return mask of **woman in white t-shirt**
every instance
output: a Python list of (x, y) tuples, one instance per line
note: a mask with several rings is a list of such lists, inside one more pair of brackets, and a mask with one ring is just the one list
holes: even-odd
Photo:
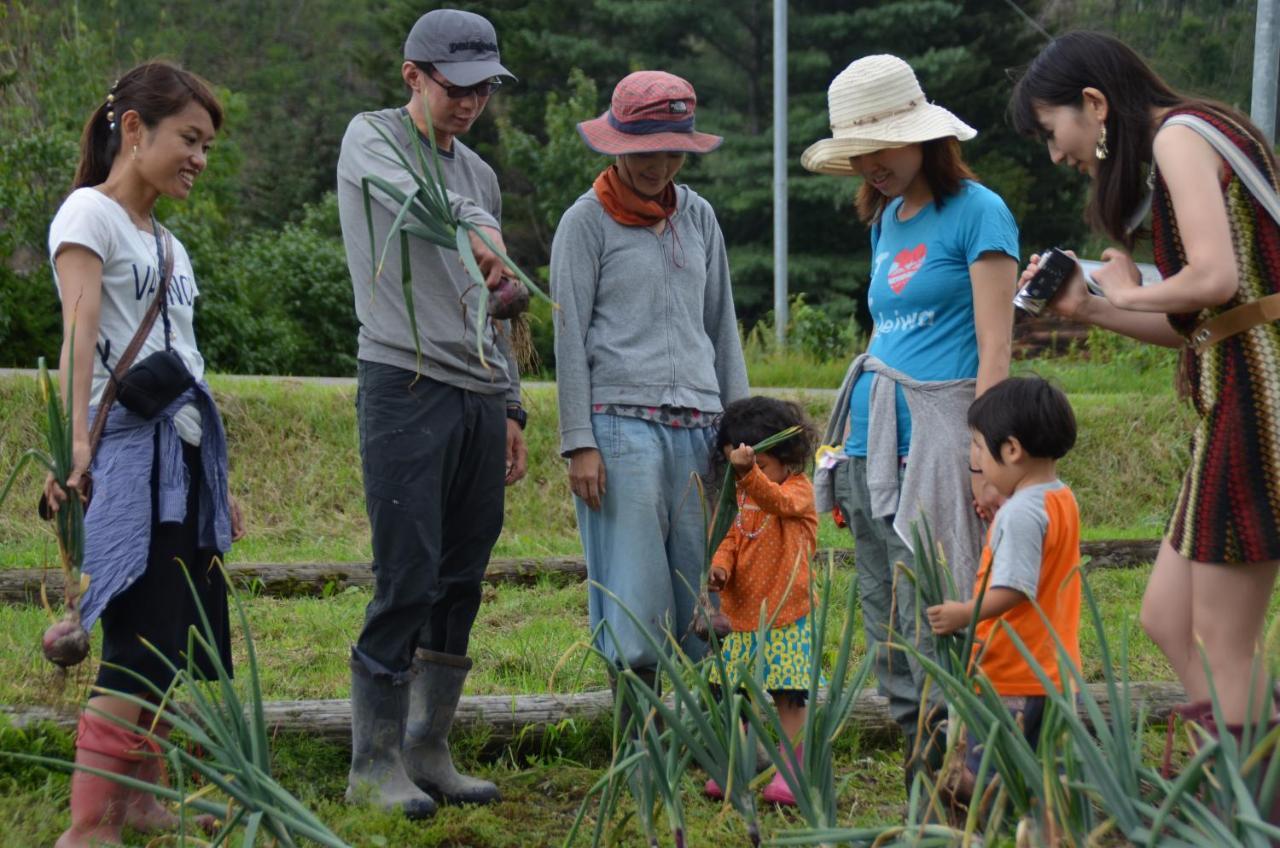
[[(60, 208), (50, 227), (49, 249), (63, 310), (64, 332), (60, 373), (74, 375), (73, 470), (68, 483), (78, 494), (87, 469), (92, 471), (94, 493), (85, 517), (84, 570), (91, 582), (80, 603), (85, 628), (103, 618), (103, 661), (94, 690), (152, 696), (139, 677), (163, 692), (175, 676), (144, 640), (178, 667), (186, 667), (187, 628), (199, 621), (193, 596), (177, 560), (186, 565), (214, 631), (215, 649), (230, 670), (226, 585), (213, 561), (244, 533), (239, 513), (227, 490), (226, 446), (220, 418), (203, 378), (204, 366), (191, 325), (197, 285), (187, 252), (175, 238), (166, 303), (134, 362), (166, 348), (176, 353), (195, 381), (161, 412), (146, 418), (118, 403), (111, 407), (91, 464), (90, 430), (109, 380), (159, 289), (165, 239), (152, 211), (159, 197), (185, 199), (205, 166), (209, 147), (222, 121), (222, 109), (206, 82), (173, 65), (154, 61), (135, 67), (117, 81), (86, 123), (74, 190)], [(173, 828), (177, 818), (151, 795), (78, 769), (71, 783), (71, 822), (56, 848), (119, 842), (123, 824), (143, 833)], [(165, 778), (153, 741), (103, 716), (150, 728), (153, 716), (125, 698), (95, 693), (81, 717), (77, 735), (76, 764), (153, 783)], [(68, 493), (50, 478), (44, 493), (54, 509)], [(165, 735), (169, 727), (161, 720), (153, 732)], [(196, 670), (211, 674), (207, 661)]]

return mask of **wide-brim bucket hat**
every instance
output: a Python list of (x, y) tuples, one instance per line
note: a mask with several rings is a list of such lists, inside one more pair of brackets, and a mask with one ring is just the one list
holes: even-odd
[(945, 108), (928, 102), (910, 65), (898, 57), (887, 55), (872, 55), (856, 60), (835, 77), (828, 89), (829, 121), (833, 137), (812, 144), (801, 156), (802, 166), (812, 172), (847, 176), (855, 173), (849, 158), (879, 150), (950, 137), (963, 141), (975, 137), (978, 132)]
[(579, 123), (577, 129), (587, 146), (595, 152), (608, 155), (663, 152), (708, 153), (722, 145), (723, 137), (694, 130), (696, 95), (691, 84), (678, 76), (662, 71), (639, 71), (624, 77), (615, 87), (609, 109), (599, 117)]

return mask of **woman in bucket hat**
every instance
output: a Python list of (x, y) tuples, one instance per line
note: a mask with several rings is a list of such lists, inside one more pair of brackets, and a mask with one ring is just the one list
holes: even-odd
[(736, 322), (725, 243), (712, 206), (689, 187), (673, 181), (689, 153), (707, 153), (721, 145), (721, 137), (695, 131), (696, 94), (688, 81), (662, 71), (639, 71), (624, 78), (616, 86), (608, 112), (577, 127), (589, 149), (615, 159), (562, 217), (551, 250), (551, 286), (564, 314), (557, 323), (555, 344), (562, 454), (569, 459), (569, 473), (590, 580), (589, 613), (598, 648), (613, 661), (652, 679), (658, 658), (645, 634), (609, 595), (615, 595), (662, 643), (667, 630), (694, 657), (705, 651), (705, 644), (691, 632), (706, 543), (701, 504), (692, 478), (707, 471), (716, 418), (727, 404), (748, 394), (747, 377)]
[[(836, 77), (827, 91), (832, 136), (807, 148), (801, 162), (811, 172), (862, 177), (856, 203), (859, 218), (871, 229), (872, 262), (868, 301), (875, 328), (869, 348), (850, 367), (828, 425), (826, 441), (837, 445), (819, 465), (831, 470), (817, 488), (820, 509), (835, 506), (854, 534), (859, 586), (867, 644), (906, 640), (927, 651), (933, 640), (917, 631), (914, 592), (897, 575), (895, 563), (912, 564), (912, 525), (927, 517), (934, 538), (940, 540), (961, 593), (971, 592), (983, 533), (976, 511), (980, 482), (969, 475), (967, 409), (974, 398), (1009, 374), (1013, 296), (1018, 262), (1018, 230), (1002, 198), (979, 184), (961, 156), (959, 141), (971, 139), (977, 132), (945, 108), (928, 102), (909, 64), (891, 55), (873, 55), (856, 60)], [(939, 731), (944, 711), (935, 685), (929, 703), (922, 705), (923, 670), (906, 652), (885, 647), (877, 653), (878, 684), (906, 738), (905, 778), (909, 793), (916, 771), (939, 764), (943, 744)]]

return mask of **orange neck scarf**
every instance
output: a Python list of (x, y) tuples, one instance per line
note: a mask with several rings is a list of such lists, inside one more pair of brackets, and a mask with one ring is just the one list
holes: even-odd
[(657, 199), (645, 198), (637, 193), (620, 178), (615, 165), (611, 165), (600, 173), (593, 184), (596, 195), (607, 213), (616, 221), (625, 226), (651, 226), (670, 217), (676, 210), (676, 193), (673, 182), (669, 182)]

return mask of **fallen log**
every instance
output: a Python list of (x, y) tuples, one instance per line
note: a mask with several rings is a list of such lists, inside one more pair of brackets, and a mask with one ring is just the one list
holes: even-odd
[[(350, 587), (373, 587), (373, 577), (369, 563), (309, 563), (275, 564), (232, 563), (227, 569), (239, 587), (248, 594), (278, 597), (329, 596)], [(545, 558), (503, 558), (490, 560), (484, 579), (491, 584), (533, 585), (543, 578), (564, 584), (586, 580), (585, 560), (579, 556)], [(61, 570), (47, 569), (0, 569), (0, 603), (40, 603), (40, 581), (46, 582), (49, 597), (60, 597), (62, 590)], [(1083, 542), (1081, 554), (1091, 558), (1089, 568), (1120, 568), (1149, 563), (1154, 560), (1159, 542), (1145, 540)], [(825, 564), (829, 554), (838, 566), (853, 566), (852, 549), (823, 549), (816, 556), (816, 563)]]
[[(611, 711), (611, 693), (607, 690), (567, 694), (493, 695), (463, 696), (454, 721), (458, 731), (484, 734), (489, 746), (519, 741), (536, 741), (553, 728), (559, 728), (567, 719), (582, 724), (607, 719)], [(346, 698), (314, 701), (270, 701), (263, 704), (269, 733), (301, 733), (343, 745), (350, 745), (350, 703)], [(855, 701), (850, 724), (865, 739), (887, 741), (899, 732), (889, 713), (887, 700), (874, 692), (862, 692)], [(1130, 698), (1136, 708), (1144, 706), (1149, 724), (1165, 722), (1172, 706), (1186, 700), (1179, 684), (1160, 682), (1138, 682), (1130, 684)], [(77, 712), (41, 706), (6, 707), (0, 707), (0, 714), (19, 728), (48, 721), (69, 732), (76, 728)], [(1109, 698), (1104, 684), (1090, 684), (1089, 689), (1105, 714), (1109, 715)]]

